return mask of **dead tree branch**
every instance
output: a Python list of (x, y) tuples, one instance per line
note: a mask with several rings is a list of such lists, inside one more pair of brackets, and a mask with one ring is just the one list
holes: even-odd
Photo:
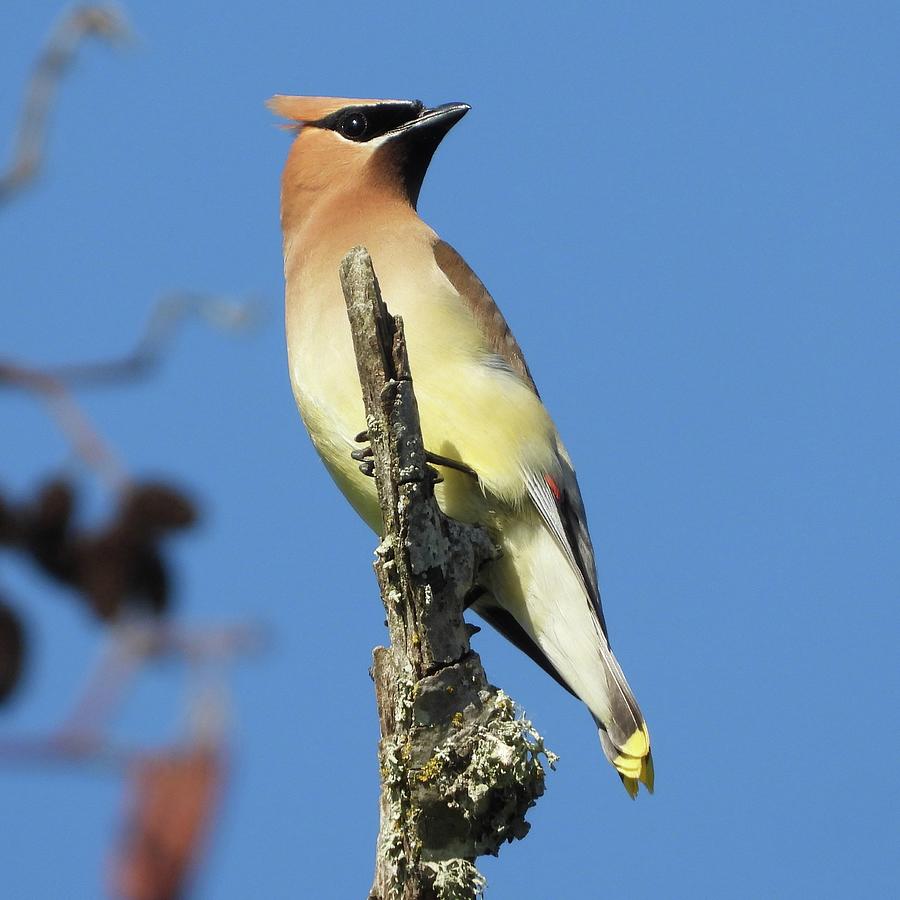
[(345, 256), (340, 270), (364, 398), (376, 484), (384, 525), (375, 567), (387, 616), (391, 648), (375, 648), (373, 672), (380, 723), (381, 819), (371, 900), (466, 900), (483, 891), (485, 881), (473, 864), (478, 855), (497, 853), (504, 842), (525, 836), (529, 828), (523, 816), (545, 789), (541, 755), (552, 765), (554, 759), (528, 721), (517, 717), (512, 699), (488, 683), (478, 655), (471, 650), (463, 611), (481, 565), (498, 555), (484, 530), (446, 518), (434, 498), (434, 471), (427, 465), (401, 320), (387, 313), (367, 251), (359, 246)]

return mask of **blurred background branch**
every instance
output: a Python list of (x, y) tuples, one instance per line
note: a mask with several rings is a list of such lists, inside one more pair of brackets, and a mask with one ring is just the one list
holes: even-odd
[(191, 315), (222, 331), (242, 331), (257, 322), (259, 306), (254, 301), (198, 293), (178, 292), (161, 298), (154, 308), (143, 333), (131, 353), (110, 360), (88, 361), (39, 368), (0, 358), (0, 387), (14, 387), (33, 393), (46, 401), (49, 410), (76, 453), (87, 466), (96, 471), (109, 488), (122, 491), (129, 483), (125, 467), (101, 436), (73, 397), (70, 388), (115, 385), (150, 374), (159, 364), (168, 343), (180, 325)]
[(232, 298), (224, 296), (187, 292), (176, 292), (161, 298), (153, 309), (144, 331), (135, 347), (129, 354), (111, 360), (51, 366), (44, 369), (45, 373), (56, 381), (72, 386), (97, 386), (135, 378), (148, 374), (160, 363), (167, 344), (187, 318), (194, 316), (215, 329), (228, 332), (241, 332), (251, 327), (259, 320), (260, 304), (252, 298)]
[[(42, 400), (85, 468), (98, 474), (109, 498), (107, 518), (89, 523), (80, 515), (82, 490), (74, 477), (47, 476), (26, 497), (10, 496), (0, 488), (0, 552), (23, 559), (44, 576), (63, 586), (95, 622), (108, 628), (101, 659), (89, 670), (71, 710), (49, 734), (0, 736), (0, 763), (23, 765), (58, 763), (98, 766), (127, 777), (123, 821), (110, 859), (108, 889), (113, 896), (130, 900), (165, 900), (184, 895), (190, 873), (197, 867), (205, 835), (213, 824), (228, 770), (229, 698), (225, 672), (235, 661), (264, 647), (261, 627), (251, 623), (186, 628), (172, 622), (173, 576), (165, 540), (173, 533), (193, 527), (199, 519), (197, 503), (186, 490), (165, 481), (135, 478), (77, 402), (72, 391), (89, 386), (120, 387), (154, 372), (176, 332), (190, 316), (222, 331), (243, 331), (256, 320), (256, 305), (245, 300), (199, 292), (175, 291), (157, 302), (137, 343), (130, 352), (111, 359), (39, 366), (12, 360), (0, 350), (0, 387), (24, 391)], [(84, 40), (92, 36), (110, 44), (129, 35), (123, 14), (112, 6), (77, 7), (60, 19), (35, 63), (16, 132), (11, 164), (0, 177), (0, 203), (6, 202), (36, 179), (44, 163), (49, 116), (61, 81)], [(114, 717), (123, 710), (139, 672), (173, 659), (186, 664), (188, 682), (182, 693), (189, 719), (180, 737), (160, 748), (124, 744), (110, 733)], [(9, 592), (0, 590), (0, 704), (9, 699), (20, 685), (29, 658), (29, 635)]]
[(0, 205), (37, 178), (44, 159), (49, 117), (61, 80), (72, 65), (78, 48), (85, 39), (94, 37), (108, 43), (125, 40), (129, 33), (124, 17), (114, 6), (88, 5), (73, 9), (60, 19), (35, 63), (25, 94), (25, 102), (16, 132), (12, 159), (6, 172), (0, 175)]
[(104, 440), (75, 400), (64, 382), (47, 371), (0, 359), (0, 386), (14, 387), (27, 391), (44, 400), (52, 417), (71, 444), (77, 456), (90, 468), (96, 471), (110, 489), (122, 490), (128, 482), (124, 466)]

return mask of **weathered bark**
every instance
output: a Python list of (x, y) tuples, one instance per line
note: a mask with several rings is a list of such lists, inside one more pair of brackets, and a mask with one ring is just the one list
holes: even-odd
[(473, 862), (481, 854), (496, 854), (505, 841), (523, 837), (530, 828), (523, 816), (545, 789), (541, 755), (552, 765), (554, 758), (527, 720), (516, 717), (513, 701), (487, 682), (479, 657), (471, 651), (463, 612), (480, 566), (498, 556), (484, 529), (460, 523), (443, 516), (433, 494), (434, 471), (426, 461), (401, 320), (387, 313), (367, 251), (359, 246), (346, 255), (340, 269), (364, 398), (375, 480), (383, 518), (383, 540), (377, 549), (375, 568), (386, 612), (391, 646), (374, 650), (373, 674), (380, 721), (381, 819), (371, 900), (463, 900), (477, 896), (485, 885)]

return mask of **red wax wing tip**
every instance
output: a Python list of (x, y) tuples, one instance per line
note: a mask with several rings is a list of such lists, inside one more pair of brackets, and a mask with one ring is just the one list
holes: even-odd
[(544, 475), (544, 479), (554, 496), (558, 503), (561, 499), (561, 492), (558, 486), (553, 478), (549, 475)]

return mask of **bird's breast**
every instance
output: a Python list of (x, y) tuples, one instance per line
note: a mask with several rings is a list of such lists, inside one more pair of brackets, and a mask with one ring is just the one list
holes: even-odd
[(513, 373), (495, 365), (476, 319), (434, 261), (434, 234), (424, 226), (419, 231), (377, 230), (339, 242), (297, 247), (298, 255), (287, 261), (286, 326), (291, 381), (298, 405), (314, 444), (337, 482), (361, 515), (376, 528), (379, 520), (371, 479), (363, 477), (350, 457), (355, 435), (365, 428), (365, 416), (347, 315), (337, 269), (345, 252), (358, 242), (369, 250), (387, 308), (402, 316), (426, 449), (463, 462), (478, 472), (481, 489), (470, 476), (449, 475), (438, 496), (449, 515), (472, 521), (483, 518), (484, 492), (508, 503), (518, 503), (525, 496), (523, 470), (554, 471), (555, 428), (535, 392)]

